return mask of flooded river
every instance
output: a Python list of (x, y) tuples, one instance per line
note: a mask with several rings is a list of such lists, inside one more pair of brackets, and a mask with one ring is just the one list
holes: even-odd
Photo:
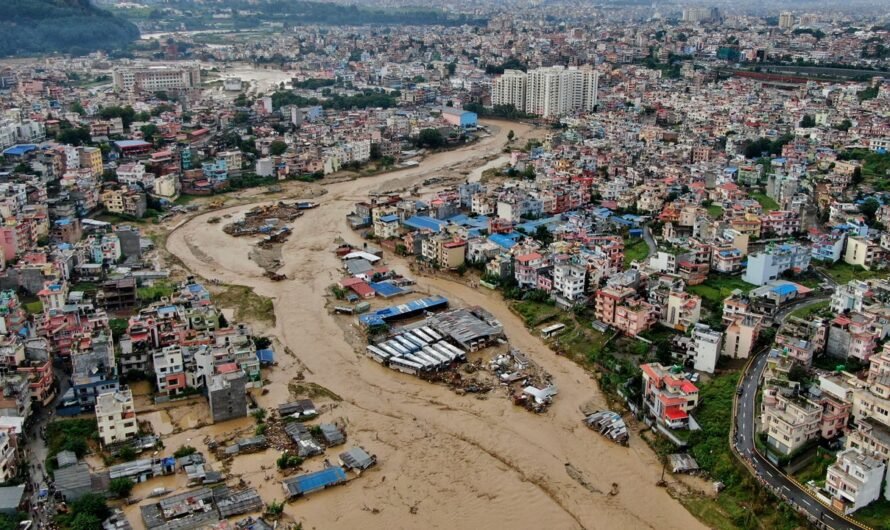
[[(581, 424), (580, 405), (604, 400), (590, 374), (567, 359), (555, 355), (514, 316), (495, 295), (442, 279), (418, 277), (418, 289), (448, 296), (454, 305), (480, 304), (502, 321), (509, 340), (554, 376), (560, 392), (549, 412), (537, 416), (515, 406), (497, 390), (485, 398), (456, 395), (448, 389), (394, 372), (355, 352), (337, 321), (325, 311), (325, 289), (340, 277), (339, 262), (332, 250), (338, 237), (357, 244), (361, 239), (348, 228), (344, 216), (371, 192), (403, 188), (459, 165), (497, 167), (505, 162), (500, 153), (512, 128), (524, 144), (530, 127), (513, 123), (491, 123), (499, 132), (464, 149), (430, 155), (417, 168), (327, 185), (327, 194), (317, 200), (321, 206), (293, 223), (294, 233), (283, 248), (285, 282), (272, 283), (248, 257), (250, 241), (225, 236), (221, 224), (207, 224), (209, 218), (223, 214), (239, 215), (251, 205), (200, 215), (171, 232), (166, 248), (192, 270), (205, 277), (251, 287), (259, 294), (274, 298), (277, 323), (271, 331), (296, 354), (297, 359), (278, 353), (279, 366), (270, 372), (268, 393), (258, 398), (262, 406), (270, 409), (290, 399), (288, 384), (297, 372), (344, 398), (323, 420), (341, 419), (347, 426), (349, 445), (358, 444), (379, 457), (380, 466), (348, 484), (287, 505), (286, 512), (309, 527), (353, 529), (440, 528), (654, 529), (703, 527), (663, 489), (655, 486), (662, 469), (653, 452), (641, 440), (633, 439), (627, 448), (607, 442)], [(274, 463), (279, 453), (273, 450), (236, 458), (230, 469), (258, 488), (266, 502), (283, 499), (283, 490)], [(187, 442), (202, 449), (201, 440), (206, 434), (251, 429), (251, 418), (187, 431), (164, 438), (169, 449)], [(138, 524), (138, 509), (128, 508), (131, 521)], [(388, 262), (404, 271), (404, 263), (388, 257)], [(308, 462), (306, 469), (319, 469), (319, 462)], [(617, 483), (617, 495), (608, 494)]]

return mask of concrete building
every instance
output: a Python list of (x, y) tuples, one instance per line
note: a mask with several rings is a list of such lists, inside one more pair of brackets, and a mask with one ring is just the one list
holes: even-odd
[(110, 445), (130, 439), (136, 436), (138, 428), (132, 393), (129, 388), (121, 387), (117, 391), (101, 394), (97, 397), (95, 410), (98, 426), (99, 437), (104, 445)]
[(763, 391), (765, 395), (761, 420), (762, 424), (762, 431), (767, 434), (767, 445), (773, 450), (784, 456), (790, 455), (815, 440), (819, 439), (822, 407), (806, 398), (789, 395), (780, 392), (776, 393), (774, 401), (766, 398), (767, 391)]
[(641, 364), (644, 390), (644, 405), (650, 414), (660, 423), (671, 429), (687, 428), (689, 422), (689, 413), (698, 405), (699, 397), (699, 389), (680, 372), (675, 373), (658, 363)]
[(113, 85), (115, 90), (127, 92), (139, 91), (150, 92), (198, 88), (201, 83), (200, 67), (196, 65), (186, 65), (180, 64), (172, 65), (162, 65), (154, 64), (150, 66), (120, 67), (113, 70)]
[(578, 68), (574, 67), (554, 66), (530, 70), (526, 73), (515, 70), (505, 70), (504, 74), (495, 80), (492, 91), (492, 105), (511, 105), (520, 110), (547, 118), (554, 118), (580, 111), (592, 111), (597, 103), (599, 73), (589, 67)]
[(723, 355), (731, 358), (744, 359), (749, 357), (758, 337), (761, 323), (761, 319), (754, 315), (744, 314), (742, 315), (737, 315), (729, 326), (727, 326), (723, 351)]
[(827, 470), (825, 489), (832, 495), (832, 505), (847, 514), (851, 513), (871, 503), (880, 497), (882, 483), (886, 467), (885, 463), (869, 456), (860, 450), (852, 448), (848, 448), (838, 453), (836, 461)]
[(789, 271), (797, 273), (807, 270), (810, 264), (811, 254), (809, 249), (798, 244), (788, 243), (779, 245), (770, 245), (764, 251), (752, 254), (748, 258), (748, 264), (743, 277), (743, 281), (759, 286), (773, 280), (779, 279), (784, 272)]
[(525, 108), (527, 80), (527, 74), (519, 70), (506, 69), (503, 74), (494, 80), (492, 88), (491, 98), (493, 106), (511, 105), (519, 111)]
[(225, 374), (218, 374), (212, 377), (208, 386), (208, 398), (212, 419), (214, 423), (247, 416), (247, 397), (246, 392), (247, 376), (241, 371)]
[(790, 29), (794, 27), (795, 22), (795, 18), (792, 12), (785, 11), (785, 12), (780, 13), (779, 20), (779, 29)]
[(695, 324), (692, 334), (694, 346), (694, 369), (698, 371), (709, 373), (714, 373), (717, 361), (720, 355), (723, 339), (723, 333), (717, 330), (713, 330), (708, 326), (704, 324)]
[(856, 237), (855, 236), (847, 238), (846, 250), (843, 258), (845, 263), (852, 265), (856, 265), (861, 266), (867, 270), (871, 270), (877, 263), (882, 262), (885, 252), (877, 242), (869, 240), (863, 237)]

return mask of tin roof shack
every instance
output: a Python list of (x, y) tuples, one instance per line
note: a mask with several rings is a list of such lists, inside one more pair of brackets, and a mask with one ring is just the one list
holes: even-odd
[(214, 504), (213, 492), (207, 488), (201, 488), (165, 498), (157, 503), (140, 507), (143, 523), (148, 530), (190, 530), (200, 528), (219, 521), (219, 514)]
[(345, 443), (346, 439), (344, 434), (339, 427), (333, 424), (328, 423), (319, 425), (320, 436), (326, 445), (329, 447), (340, 445)]
[(375, 466), (377, 462), (376, 456), (370, 455), (361, 447), (354, 447), (338, 455), (339, 460), (342, 466), (352, 470), (359, 474), (363, 471)]
[(111, 480), (118, 478), (129, 478), (136, 483), (141, 483), (153, 477), (174, 473), (176, 463), (174, 457), (167, 457), (165, 458), (157, 458), (141, 459), (112, 466), (108, 468), (108, 475)]
[(113, 511), (111, 516), (102, 523), (102, 530), (132, 530), (132, 527), (125, 515), (121, 510), (116, 508)]
[(347, 480), (346, 471), (341, 467), (334, 466), (318, 471), (290, 478), (283, 481), (284, 490), (288, 499), (292, 499), (296, 498), (337, 485), (344, 484)]
[(288, 417), (294, 418), (303, 421), (311, 419), (317, 416), (318, 412), (314, 403), (309, 399), (302, 399), (296, 401), (279, 405), (278, 409), (279, 417), (283, 418)]
[(247, 375), (242, 371), (223, 374), (217, 374), (212, 377), (208, 389), (208, 398), (212, 419), (214, 423), (243, 417), (247, 415), (247, 397), (246, 393)]
[(474, 352), (485, 347), (503, 336), (503, 328), (500, 322), (490, 313), (479, 306), (469, 308), (452, 310), (429, 317), (428, 322), (431, 327), (441, 334), (450, 339), (466, 351)]
[(24, 499), (25, 486), (23, 483), (22, 485), (5, 487), (0, 487), (0, 514), (13, 515), (20, 510)]
[(308, 427), (301, 423), (295, 422), (291, 422), (285, 425), (285, 431), (297, 446), (297, 453), (300, 458), (307, 458), (319, 455), (324, 453), (324, 447), (314, 439)]
[(246, 454), (263, 451), (269, 447), (268, 439), (263, 435), (258, 436), (250, 437), (239, 439), (233, 444), (225, 448), (224, 452), (224, 456), (233, 456), (237, 454)]
[(63, 467), (61, 462), (59, 462), (59, 468), (54, 472), (55, 486), (67, 502), (75, 501), (92, 490), (91, 485), (92, 481), (89, 468), (87, 464), (83, 462), (76, 462), (72, 464), (67, 464)]
[(626, 446), (630, 437), (625, 423), (620, 414), (615, 412), (606, 410), (607, 411), (597, 411), (585, 417), (584, 422), (588, 427), (615, 442)]
[(216, 490), (226, 490), (224, 495), (219, 495), (215, 494), (217, 501), (217, 508), (222, 518), (234, 516), (257, 511), (263, 508), (263, 501), (255, 489), (251, 488), (232, 493), (228, 492), (228, 488), (223, 487)]

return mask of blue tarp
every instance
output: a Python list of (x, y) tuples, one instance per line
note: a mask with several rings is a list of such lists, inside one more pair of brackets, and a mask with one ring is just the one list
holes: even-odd
[(391, 214), (389, 215), (385, 215), (380, 217), (379, 219), (380, 221), (385, 223), (392, 222), (396, 222), (399, 220), (399, 216), (396, 214)]
[(10, 147), (3, 151), (3, 155), (8, 156), (22, 156), (28, 153), (37, 149), (37, 146), (33, 144), (21, 144)]
[(330, 467), (323, 470), (295, 477), (287, 482), (288, 488), (292, 495), (302, 495), (323, 489), (327, 487), (342, 483), (346, 481), (346, 475), (345, 470), (341, 467)]
[(781, 296), (785, 296), (797, 292), (796, 286), (785, 283), (787, 284), (782, 284), (775, 287), (771, 290)]

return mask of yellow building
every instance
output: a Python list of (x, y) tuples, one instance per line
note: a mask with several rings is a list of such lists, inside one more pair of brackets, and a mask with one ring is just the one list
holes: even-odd
[(81, 147), (79, 150), (81, 168), (89, 169), (92, 175), (97, 177), (102, 175), (104, 170), (101, 151), (99, 148), (91, 147)]

